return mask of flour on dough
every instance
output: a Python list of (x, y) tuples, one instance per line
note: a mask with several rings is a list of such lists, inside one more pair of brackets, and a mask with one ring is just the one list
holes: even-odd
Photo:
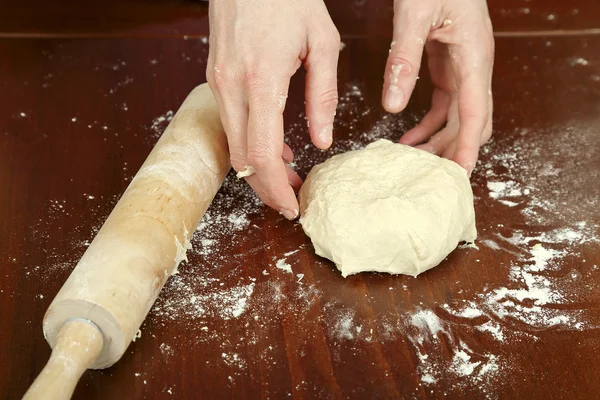
[(381, 139), (362, 149), (335, 156), (311, 170), (300, 192), (301, 225), (311, 239), (317, 254), (333, 261), (344, 277), (364, 271), (374, 271), (415, 276), (437, 265), (463, 241), (474, 242), (477, 236), (472, 190), (466, 171), (457, 164), (424, 151)]

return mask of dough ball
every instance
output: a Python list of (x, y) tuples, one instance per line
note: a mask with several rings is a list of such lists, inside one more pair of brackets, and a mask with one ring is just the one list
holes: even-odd
[(364, 271), (374, 271), (415, 276), (438, 265), (462, 241), (473, 242), (477, 235), (472, 191), (466, 171), (457, 164), (421, 150), (381, 139), (362, 149), (335, 156), (311, 170), (300, 192), (301, 225), (311, 239), (317, 254), (333, 261), (344, 277)]

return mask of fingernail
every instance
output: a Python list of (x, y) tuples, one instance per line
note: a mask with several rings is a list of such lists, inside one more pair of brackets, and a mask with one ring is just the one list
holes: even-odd
[(287, 219), (289, 220), (293, 220), (298, 216), (298, 212), (297, 210), (293, 210), (283, 209), (279, 212)]
[(394, 85), (390, 85), (387, 91), (385, 100), (388, 109), (393, 110), (399, 110), (403, 106), (404, 100), (404, 95), (402, 91), (398, 86)]
[(319, 133), (319, 139), (322, 143), (326, 145), (330, 145), (332, 141), (332, 134), (333, 126), (332, 124), (328, 124), (321, 128), (321, 129)]

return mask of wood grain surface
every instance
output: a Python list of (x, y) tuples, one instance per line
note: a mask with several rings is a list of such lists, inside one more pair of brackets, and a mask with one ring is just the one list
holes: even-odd
[[(416, 278), (364, 274), (344, 279), (331, 263), (316, 256), (300, 225), (285, 220), (260, 204), (247, 186), (230, 175), (195, 236), (188, 262), (171, 278), (141, 330), (141, 336), (112, 369), (86, 372), (75, 394), (75, 399), (256, 399), (411, 399), (415, 398), (598, 399), (600, 360), (600, 174), (600, 14), (594, 1), (493, 1), (489, 1), (497, 34), (494, 88), (495, 108), (493, 141), (484, 147), (473, 180), (480, 249), (457, 249), (438, 267)], [(19, 399), (49, 358), (50, 350), (42, 335), (41, 323), (45, 310), (164, 129), (170, 117), (193, 86), (205, 81), (207, 20), (205, 4), (179, 1), (150, 2), (140, 1), (119, 2), (12, 2), (1, 3), (0, 44), (0, 399)], [(386, 115), (379, 104), (391, 16), (388, 2), (327, 2), (347, 46), (340, 52), (339, 75), (340, 100), (333, 151), (322, 152), (309, 145), (303, 111), (303, 75), (293, 78), (286, 110), (286, 137), (296, 154), (296, 168), (304, 177), (312, 165), (336, 153), (356, 148), (380, 137), (396, 139), (424, 115), (432, 92), (424, 70), (408, 109), (398, 116)]]

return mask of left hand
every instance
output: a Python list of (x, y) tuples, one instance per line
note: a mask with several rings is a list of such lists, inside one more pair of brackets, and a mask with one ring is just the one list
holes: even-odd
[(403, 135), (399, 142), (414, 146), (455, 161), (471, 174), (477, 161), (480, 146), (488, 141), (492, 132), (492, 97), (491, 86), (494, 52), (494, 40), (491, 22), (485, 0), (395, 0), (394, 31), (392, 44), (386, 67), (383, 95), (383, 106), (388, 112), (397, 113), (404, 109), (413, 91), (417, 79), (424, 47), (427, 52), (429, 69), (434, 89), (431, 109), (417, 126)]

